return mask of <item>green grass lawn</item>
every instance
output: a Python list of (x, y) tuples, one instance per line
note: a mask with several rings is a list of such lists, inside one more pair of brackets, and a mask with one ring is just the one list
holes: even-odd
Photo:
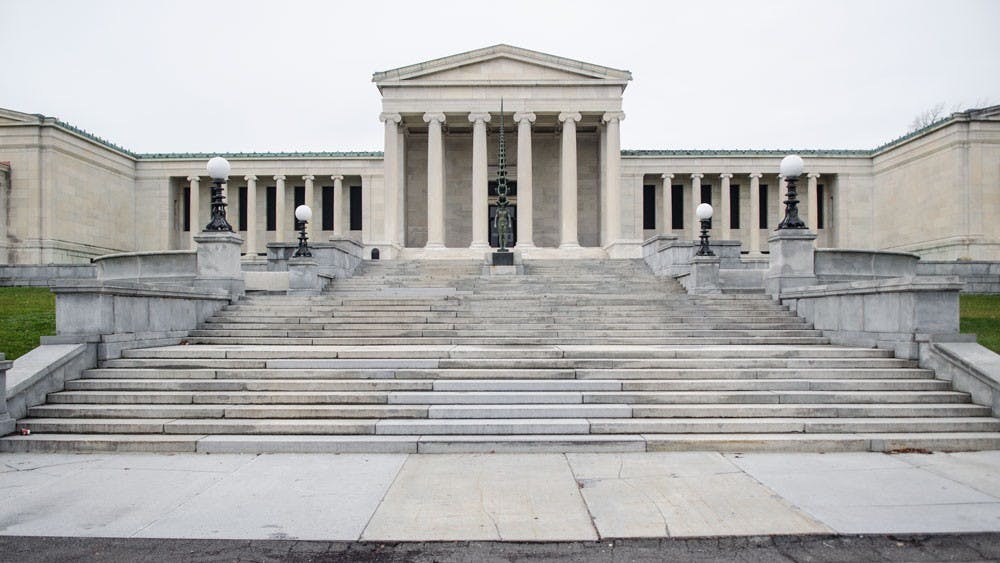
[(976, 333), (978, 343), (1000, 354), (1000, 295), (962, 295), (960, 299), (960, 332), (965, 333)]
[(0, 353), (4, 353), (7, 360), (12, 360), (26, 353), (38, 345), (40, 335), (55, 335), (55, 298), (48, 288), (5, 287), (0, 289)]

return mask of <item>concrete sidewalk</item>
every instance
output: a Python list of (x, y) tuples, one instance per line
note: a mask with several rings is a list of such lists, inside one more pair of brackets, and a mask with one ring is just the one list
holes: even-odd
[(394, 541), (479, 540), (530, 541), (592, 541), (596, 539), (763, 535), (954, 533), (1000, 531), (1000, 451), (947, 454), (728, 454), (706, 453), (413, 455), (98, 455), (0, 454), (0, 534), (11, 536), (67, 536), (145, 538), (276, 539)]

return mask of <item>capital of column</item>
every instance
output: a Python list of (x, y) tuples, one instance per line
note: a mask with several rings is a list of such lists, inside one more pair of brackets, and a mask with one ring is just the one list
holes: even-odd
[(813, 172), (811, 172), (807, 174), (807, 177), (810, 179), (817, 179), (819, 178), (821, 174), (819, 173)]
[(382, 122), (386, 122), (391, 121), (397, 124), (401, 122), (402, 118), (399, 113), (384, 112), (379, 115), (379, 120)]
[(731, 173), (722, 173), (721, 175), (720, 173), (720, 178), (725, 179), (732, 179), (734, 175)]
[(315, 180), (315, 176), (311, 175), (303, 175), (303, 180), (309, 182), (311, 182)]
[(758, 179), (762, 178), (763, 174), (759, 172), (754, 172), (749, 174), (750, 179)]
[(342, 175), (333, 175), (329, 178), (334, 181), (342, 181), (344, 178), (344, 176)]
[(602, 122), (606, 123), (615, 120), (621, 121), (625, 119), (625, 113), (622, 111), (615, 111), (613, 112), (607, 112), (603, 114), (602, 118)]
[(515, 112), (513, 116), (514, 121), (519, 124), (523, 121), (527, 121), (528, 123), (532, 123), (536, 121), (536, 114), (532, 112)]
[(279, 175), (274, 175), (273, 178), (274, 180), (279, 182), (283, 182), (286, 180), (286, 176), (283, 174), (277, 174)]
[(691, 174), (691, 176), (692, 179), (700, 179), (704, 178), (704, 174), (700, 173), (695, 173)]
[(468, 115), (469, 121), (474, 123), (478, 121), (487, 122), (491, 122), (491, 114), (487, 112), (473, 112)]
[(255, 183), (258, 179), (259, 178), (255, 175), (251, 174), (244, 176), (244, 180), (248, 182), (253, 182)]
[(187, 176), (187, 181), (192, 183), (196, 183), (200, 182), (200, 177), (198, 176), (189, 176), (188, 178)]
[(582, 119), (582, 115), (578, 112), (563, 112), (558, 115), (558, 121), (562, 123), (570, 120), (578, 122)]
[(423, 120), (428, 123), (437, 122), (442, 124), (446, 121), (446, 117), (444, 113), (437, 112), (439, 113), (425, 113), (423, 116)]
[(661, 174), (661, 179), (668, 181), (673, 179), (674, 178), (674, 174), (670, 173), (663, 173), (665, 174)]

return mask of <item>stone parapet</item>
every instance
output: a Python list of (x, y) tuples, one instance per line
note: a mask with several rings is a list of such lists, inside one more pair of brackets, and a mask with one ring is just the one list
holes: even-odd
[(919, 342), (932, 335), (956, 335), (959, 330), (959, 309), (958, 294), (962, 286), (960, 281), (953, 277), (914, 277), (793, 288), (782, 291), (781, 301), (831, 339), (832, 343), (856, 346), (875, 346), (894, 350), (898, 357), (916, 359), (919, 355)]
[(168, 251), (123, 253), (106, 255), (95, 258), (92, 261), (96, 269), (96, 277), (103, 280), (124, 279), (141, 279), (145, 281), (162, 280), (172, 280), (178, 278), (194, 279), (198, 272), (198, 256), (196, 251), (182, 250), (180, 251)]
[(844, 249), (816, 249), (814, 260), (814, 269), (816, 280), (820, 284), (914, 276), (918, 273), (919, 256), (910, 253)]
[(8, 407), (6, 384), (7, 373), (13, 363), (4, 359), (4, 355), (0, 352), (0, 436), (6, 435), (12, 433), (14, 429), (15, 422), (10, 413)]
[[(328, 242), (309, 243), (309, 248), (313, 259), (317, 264), (318, 272), (336, 278), (342, 278), (351, 277), (364, 258), (364, 245), (352, 239), (335, 239)], [(288, 271), (288, 263), (294, 254), (298, 243), (268, 243), (267, 247), (268, 251), (267, 270), (273, 272)]]

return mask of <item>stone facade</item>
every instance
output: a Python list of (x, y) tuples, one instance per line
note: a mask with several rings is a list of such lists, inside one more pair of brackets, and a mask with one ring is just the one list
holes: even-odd
[[(297, 194), (315, 210), (309, 234), (314, 241), (353, 239), (364, 246), (366, 258), (377, 247), (382, 258), (481, 258), (490, 238), (488, 184), (497, 177), (497, 149), (501, 119), (505, 131), (509, 178), (517, 183), (517, 245), (525, 257), (641, 257), (641, 243), (652, 236), (672, 235), (686, 241), (697, 237), (693, 208), (705, 198), (716, 208), (711, 237), (739, 241), (750, 256), (768, 252), (767, 238), (780, 220), (785, 183), (776, 173), (783, 151), (621, 150), (622, 100), (631, 73), (504, 45), (499, 45), (374, 74), (373, 79), (382, 96), (383, 151), (367, 153), (274, 153), (225, 155), (234, 168), (226, 188), (230, 220), (243, 240), (244, 261), (263, 261), (268, 244), (295, 241), (294, 209)], [(135, 154), (50, 117), (0, 109), (0, 264), (23, 265), (78, 263), (109, 253), (195, 249), (194, 238), (208, 221), (211, 183), (203, 168), (209, 154)], [(799, 181), (800, 211), (821, 247), (905, 251), (933, 260), (1000, 260), (1000, 155), (1000, 106), (957, 114), (874, 150), (800, 151), (807, 168)], [(653, 205), (652, 217), (643, 218), (646, 206)], [(239, 222), (240, 208), (245, 208), (246, 224)]]

